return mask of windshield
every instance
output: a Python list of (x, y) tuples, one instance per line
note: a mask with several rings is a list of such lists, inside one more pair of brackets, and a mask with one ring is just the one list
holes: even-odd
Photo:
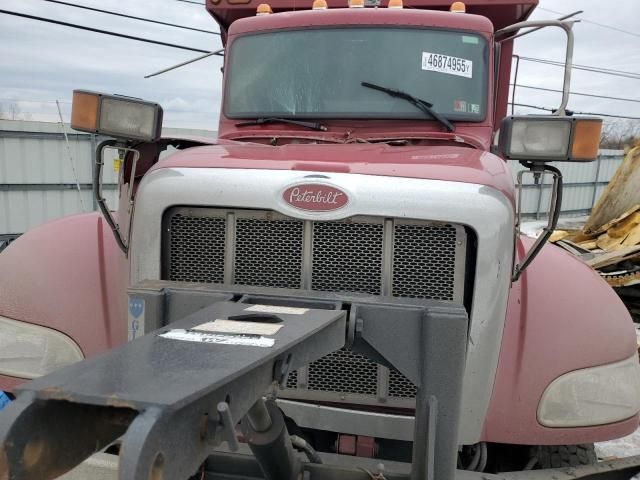
[(405, 100), (362, 86), (363, 81), (406, 92), (412, 96), (433, 104), (432, 108), (450, 120), (479, 121), (485, 118), (488, 51), (485, 40), (480, 35), (458, 32), (412, 28), (371, 27), (357, 28), (353, 27), (279, 31), (241, 36), (231, 44), (224, 111), (228, 118), (284, 117), (289, 118), (351, 118), (432, 119), (429, 115)]

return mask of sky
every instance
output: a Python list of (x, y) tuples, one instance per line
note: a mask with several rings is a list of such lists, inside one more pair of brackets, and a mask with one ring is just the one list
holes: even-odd
[[(216, 130), (218, 121), (221, 92), (221, 58), (212, 57), (150, 79), (143, 79), (144, 75), (196, 57), (198, 53), (133, 41), (7, 15), (0, 13), (0, 105), (6, 110), (14, 103), (28, 119), (44, 121), (58, 121), (56, 99), (60, 105), (65, 122), (69, 117), (72, 90), (77, 88), (134, 96), (161, 103), (165, 111), (164, 125), (168, 127), (191, 128)], [(581, 9), (583, 21), (574, 26), (575, 38), (574, 63), (619, 70), (640, 74), (640, 32), (637, 28), (637, 20), (640, 16), (640, 0), (542, 0), (532, 19), (552, 19), (560, 16), (548, 10), (567, 14)], [(220, 36), (125, 19), (39, 0), (0, 0), (0, 9), (40, 16), (105, 30), (188, 46), (209, 51), (221, 48)], [(571, 95), (568, 108), (581, 112), (592, 112), (640, 117), (640, 80), (573, 70), (571, 90), (575, 92), (637, 99), (638, 103)], [(218, 26), (202, 6), (174, 0), (99, 0), (66, 0), (69, 2), (217, 32)], [(516, 53), (523, 56), (564, 62), (565, 37), (561, 30), (548, 28), (516, 40)], [(517, 81), (521, 85), (558, 89), (562, 87), (562, 68), (526, 61), (521, 61)], [(518, 87), (516, 94), (516, 103), (556, 108), (561, 94)], [(537, 111), (520, 107), (515, 112), (532, 113)], [(611, 29), (590, 22), (602, 23)]]

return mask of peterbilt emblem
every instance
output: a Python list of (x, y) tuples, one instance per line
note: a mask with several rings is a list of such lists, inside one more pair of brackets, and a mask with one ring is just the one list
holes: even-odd
[(321, 212), (331, 211), (339, 209), (345, 206), (349, 201), (348, 195), (343, 191), (337, 188), (327, 185), (321, 184), (300, 184), (287, 188), (283, 193), (283, 197), (284, 201), (295, 208), (308, 211)]

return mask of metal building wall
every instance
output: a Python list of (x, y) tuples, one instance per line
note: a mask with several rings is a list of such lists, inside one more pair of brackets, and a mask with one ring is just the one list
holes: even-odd
[[(75, 213), (97, 210), (92, 191), (93, 168), (96, 145), (103, 139), (99, 136), (74, 132), (68, 125), (64, 125), (69, 143), (69, 151), (60, 123), (0, 120), (0, 238), (17, 235), (48, 221)], [(113, 158), (117, 156), (115, 150), (107, 150), (103, 172), (103, 192), (111, 208), (117, 207), (117, 173), (113, 167)], [(167, 135), (195, 135), (215, 138), (216, 132), (199, 130), (167, 129), (162, 132)], [(80, 185), (80, 193), (77, 188), (76, 179)]]
[[(622, 161), (624, 155), (622, 150), (600, 150), (599, 155), (596, 161), (587, 163), (578, 163), (558, 162), (553, 164), (562, 171), (564, 186), (563, 190), (562, 209), (563, 216), (587, 215)], [(534, 184), (532, 175), (526, 174), (524, 178), (522, 193), (522, 212), (524, 217), (531, 218), (545, 218), (549, 205), (551, 188), (551, 176), (547, 175), (538, 185)], [(509, 162), (515, 181), (517, 173), (526, 169), (516, 162)]]

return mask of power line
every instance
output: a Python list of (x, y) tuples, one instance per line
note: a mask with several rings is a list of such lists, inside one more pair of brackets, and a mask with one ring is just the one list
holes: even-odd
[[(56, 104), (56, 101), (46, 100), (29, 100), (19, 99), (4, 97), (0, 97), (0, 102), (24, 103), (41, 104)], [(62, 104), (71, 104), (71, 101), (59, 100), (58, 102)]]
[[(640, 73), (630, 72), (626, 72), (624, 71), (584, 65), (572, 64), (572, 69), (581, 70), (608, 75), (636, 79), (640, 79)], [(519, 56), (521, 60), (551, 65), (555, 66), (564, 67), (566, 63), (532, 57)]]
[[(605, 28), (606, 28), (623, 33), (637, 37), (640, 37), (640, 34), (639, 34), (609, 25), (581, 18), (581, 22), (592, 24)], [(538, 7), (538, 9), (552, 13), (562, 15), (564, 15), (560, 12), (556, 11), (546, 8)]]
[[(582, 93), (570, 91), (570, 95), (582, 96), (598, 98), (614, 100), (632, 102), (636, 103), (640, 103), (640, 99), (635, 99), (593, 94), (586, 93)], [(511, 87), (521, 88), (553, 92), (563, 93), (563, 91), (561, 90), (541, 87), (528, 85), (518, 84), (510, 84)]]
[(6, 14), (20, 17), (68, 27), (121, 38), (174, 48), (201, 53), (209, 53), (209, 51), (201, 49), (160, 41), (113, 32), (80, 25), (42, 17), (0, 9), (0, 14)]
[[(590, 115), (604, 117), (617, 118), (635, 120), (640, 120), (640, 117), (617, 115), (603, 113), (593, 112), (580, 112), (571, 110), (573, 114), (580, 115)], [(529, 108), (546, 111), (554, 112), (556, 109), (528, 104), (516, 103), (512, 103), (510, 102), (507, 104), (523, 107)]]
[(176, 0), (178, 1), (186, 3), (198, 5), (203, 6), (205, 5), (205, 3), (197, 2), (198, 1), (186, 0)]
[(96, 12), (120, 17), (162, 25), (209, 34), (220, 35), (220, 33), (208, 30), (187, 26), (155, 20), (121, 13), (82, 5), (79, 5), (58, 0), (41, 0), (43, 1), (72, 7)]

